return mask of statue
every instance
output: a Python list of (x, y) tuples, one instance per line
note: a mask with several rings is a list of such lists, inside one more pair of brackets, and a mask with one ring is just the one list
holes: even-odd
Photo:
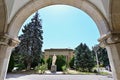
[(55, 54), (54, 53), (52, 60), (52, 65), (55, 65), (56, 61), (57, 58)]
[(52, 73), (56, 73), (57, 68), (56, 64), (55, 66), (56, 60), (57, 58), (55, 54), (54, 54), (52, 58), (52, 60), (51, 71)]

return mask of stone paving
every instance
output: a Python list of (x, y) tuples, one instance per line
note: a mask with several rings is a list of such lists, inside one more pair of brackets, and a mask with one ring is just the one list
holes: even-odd
[(113, 79), (109, 74), (109, 76), (95, 75), (47, 75), (33, 74), (27, 75), (23, 74), (25, 75), (21, 74), (8, 74), (6, 80), (113, 80)]

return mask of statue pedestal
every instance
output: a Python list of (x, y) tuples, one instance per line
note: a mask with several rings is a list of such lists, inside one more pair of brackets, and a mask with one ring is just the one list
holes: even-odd
[(56, 73), (57, 67), (56, 65), (51, 65), (51, 71), (52, 73)]

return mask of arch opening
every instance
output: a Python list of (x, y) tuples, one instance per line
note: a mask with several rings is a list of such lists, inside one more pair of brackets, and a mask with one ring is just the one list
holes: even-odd
[[(95, 23), (90, 16), (81, 10), (79, 10), (79, 9), (72, 6), (64, 5), (50, 5), (52, 6), (48, 6), (39, 10), (38, 9), (38, 13), (40, 13), (40, 19), (42, 19), (43, 32), (43, 36), (45, 37), (43, 40), (44, 44), (43, 42), (43, 48), (42, 50), (46, 49), (44, 48), (54, 48), (53, 42), (49, 42), (51, 41), (55, 41), (54, 44), (58, 44), (59, 42), (59, 46), (55, 45), (58, 47), (56, 48), (62, 48), (62, 47), (66, 48), (70, 47), (68, 48), (75, 48), (76, 45), (74, 44), (78, 44), (80, 43), (79, 41), (83, 42), (89, 45), (90, 49), (92, 49), (92, 48), (95, 44), (99, 44), (98, 43), (97, 39), (100, 37), (99, 32)], [(31, 22), (32, 17), (36, 14), (34, 12), (24, 23), (21, 28), (18, 35), (19, 37), (22, 33), (22, 30), (27, 23)], [(92, 34), (96, 35), (94, 34), (98, 35), (94, 37), (90, 39), (89, 39), (88, 35), (94, 35)], [(84, 37), (84, 38), (81, 39), (83, 33)], [(68, 45), (74, 45), (74, 47), (70, 46)], [(78, 40), (77, 38), (76, 40), (77, 36), (79, 36)], [(49, 43), (49, 47), (45, 45), (48, 45)], [(59, 40), (61, 40), (62, 39), (61, 43)], [(69, 39), (69, 41), (66, 40)], [(61, 33), (62, 31), (62, 35)], [(53, 30), (55, 31), (52, 31)], [(72, 39), (73, 38), (75, 39)], [(64, 44), (65, 43), (67, 44)], [(62, 45), (63, 44), (65, 45)], [(51, 44), (51, 47), (50, 46)]]

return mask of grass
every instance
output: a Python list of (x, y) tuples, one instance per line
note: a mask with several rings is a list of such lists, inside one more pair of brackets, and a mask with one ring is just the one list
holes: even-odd
[(88, 72), (81, 72), (74, 70), (69, 70), (68, 69), (67, 74), (73, 74), (86, 75), (94, 74), (96, 73)]
[(109, 75), (109, 73), (107, 72), (100, 72), (100, 75)]
[(67, 70), (66, 74), (72, 74), (85, 75), (111, 75), (107, 72), (102, 72), (98, 73), (90, 72), (82, 72), (74, 70)]
[[(64, 74), (68, 74), (77, 75), (111, 75), (107, 72), (102, 72), (98, 73), (88, 72), (82, 72), (74, 70), (69, 70), (69, 69), (65, 72), (64, 73)], [(28, 70), (30, 71), (23, 70), (21, 71), (11, 72), (13, 73), (17, 74), (15, 73), (20, 74), (40, 74), (34, 70)]]

